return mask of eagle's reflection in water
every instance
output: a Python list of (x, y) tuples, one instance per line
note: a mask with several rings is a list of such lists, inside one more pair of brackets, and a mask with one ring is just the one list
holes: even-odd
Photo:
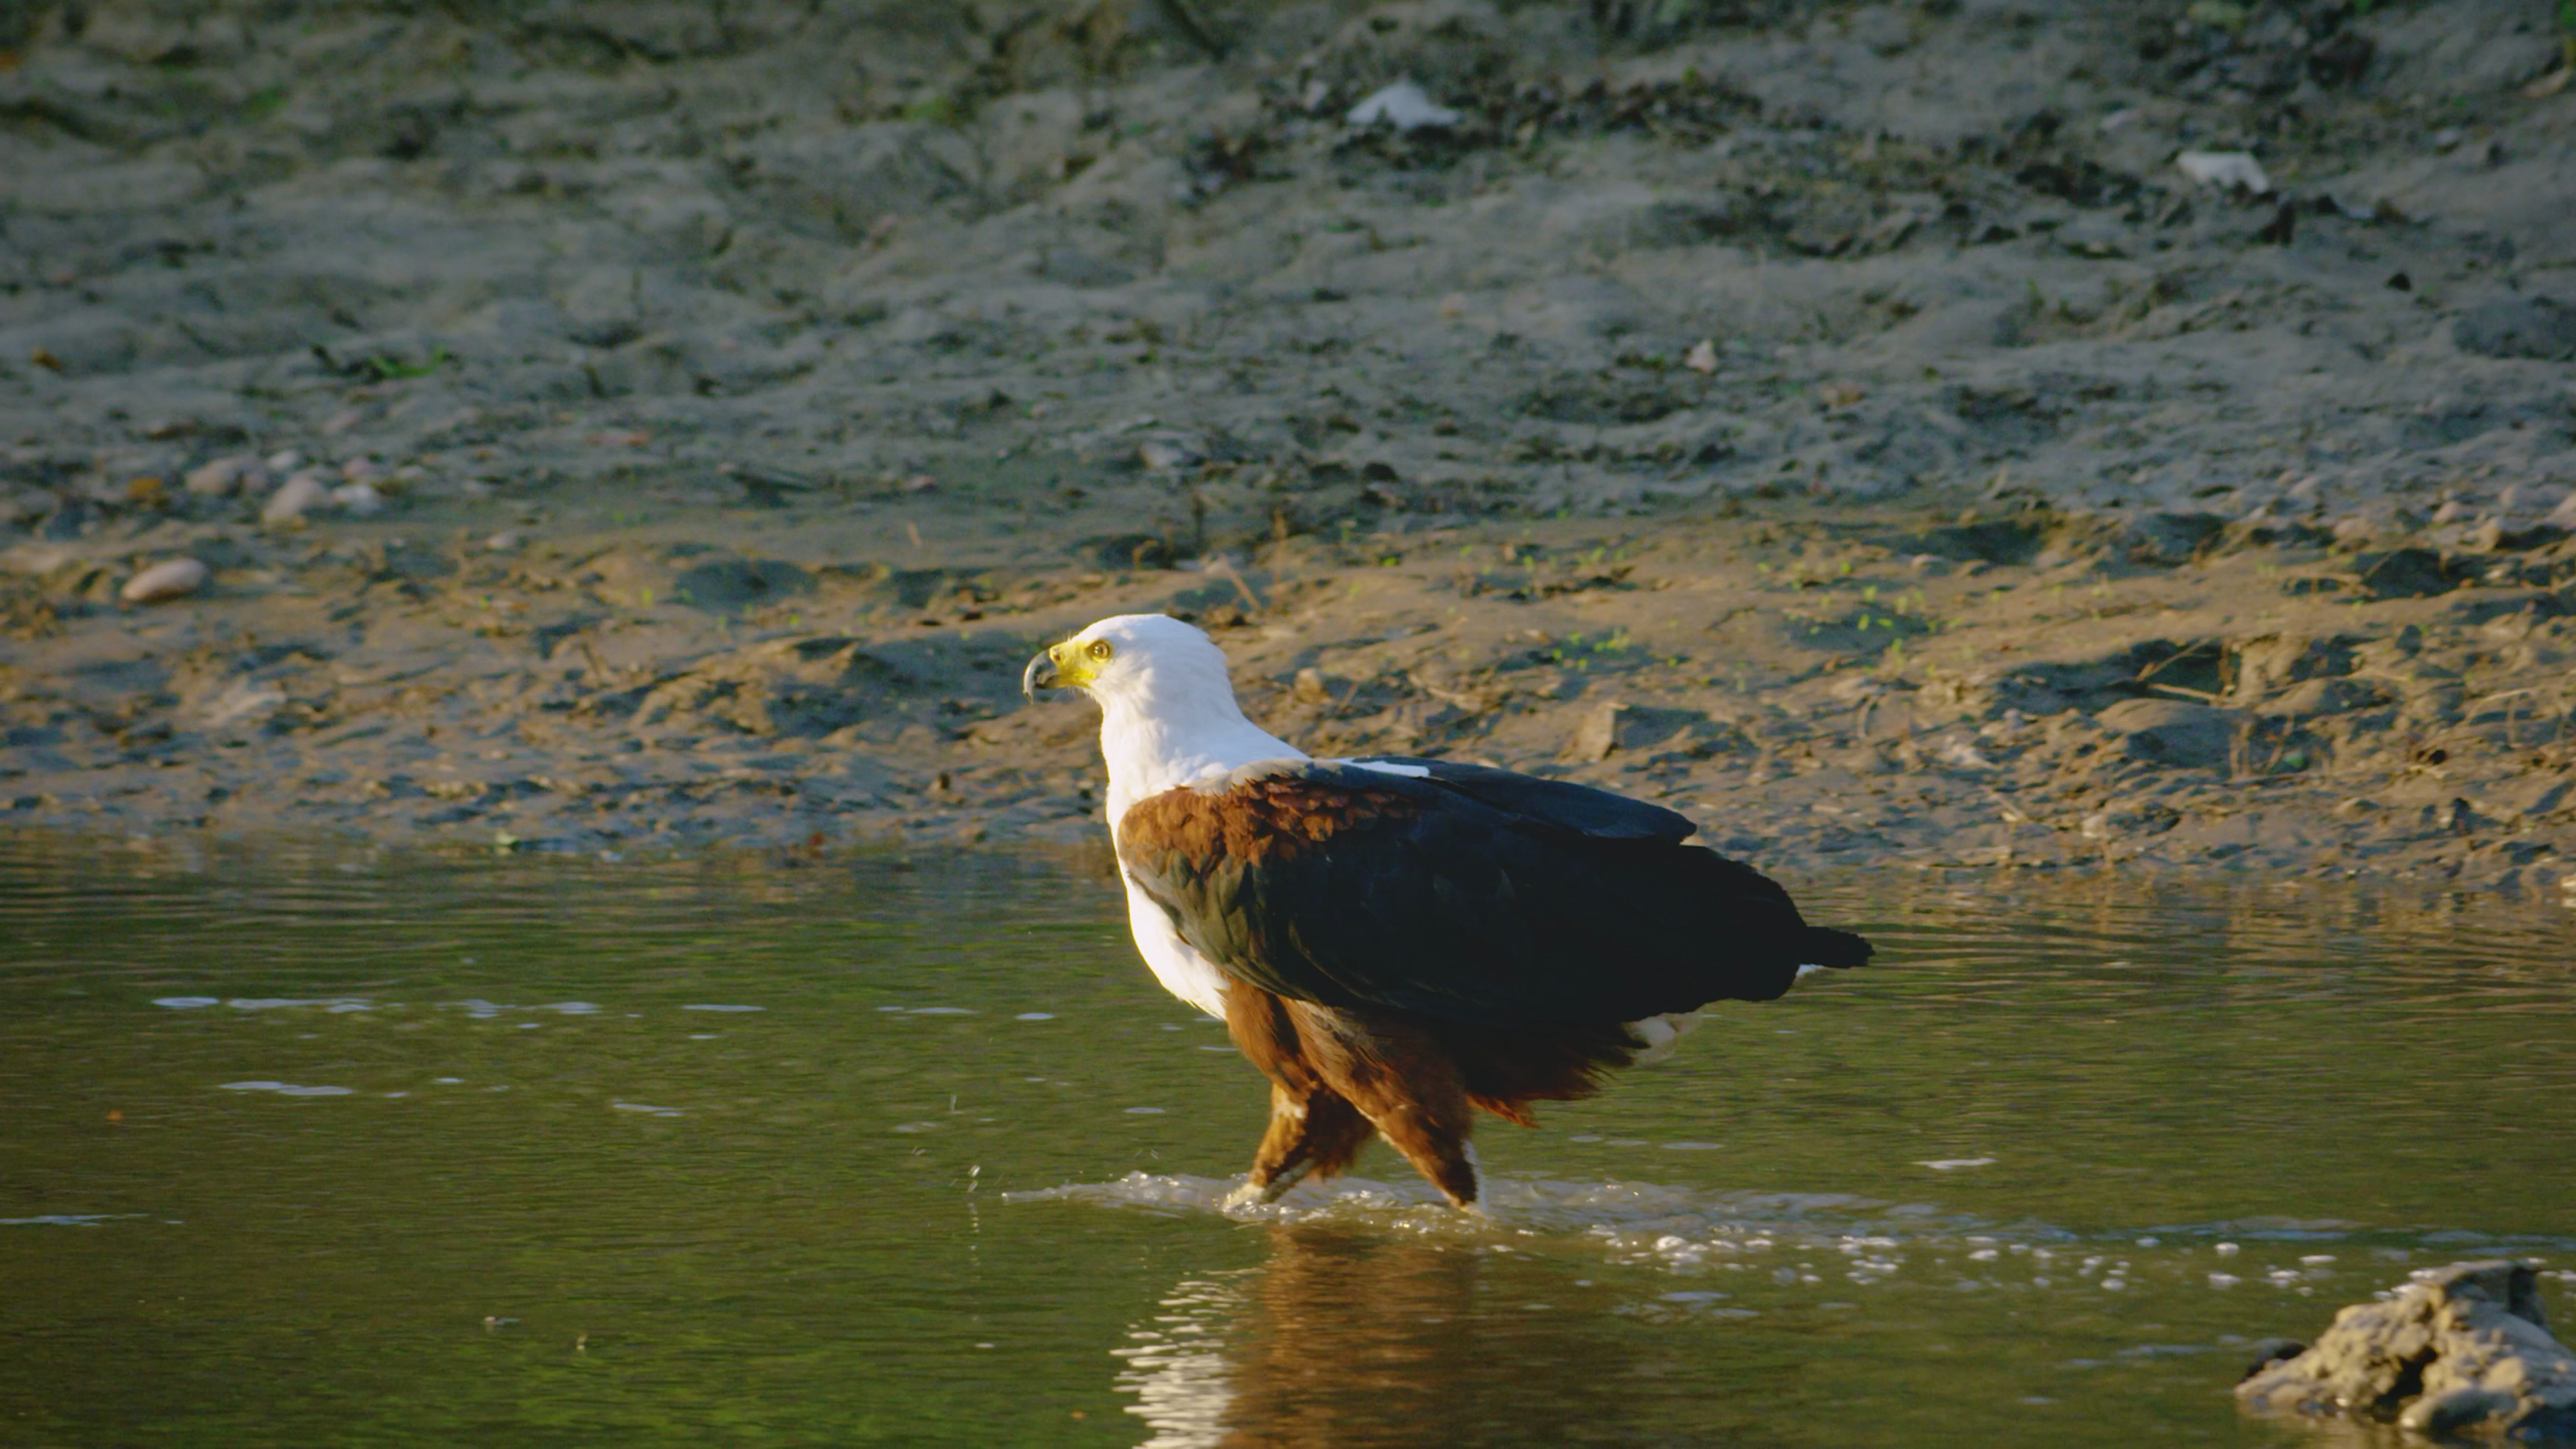
[(1115, 1382), (1154, 1431), (1150, 1449), (1336, 1449), (1377, 1444), (1634, 1442), (1622, 1432), (1609, 1346), (1570, 1326), (1570, 1315), (1521, 1301), (1514, 1289), (1535, 1287), (1523, 1273), (1499, 1273), (1473, 1242), (1437, 1242), (1338, 1227), (1273, 1225), (1270, 1257), (1257, 1268), (1185, 1279), (1115, 1353), (1127, 1362)]

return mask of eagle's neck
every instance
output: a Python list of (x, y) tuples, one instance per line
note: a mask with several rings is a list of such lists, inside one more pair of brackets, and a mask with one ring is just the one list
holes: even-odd
[(1113, 827), (1136, 802), (1168, 790), (1220, 776), (1257, 761), (1306, 758), (1305, 754), (1256, 726), (1241, 713), (1229, 684), (1220, 673), (1212, 680), (1149, 675), (1131, 682), (1133, 687), (1099, 694), (1103, 715), (1101, 745), (1109, 776), (1108, 811)]

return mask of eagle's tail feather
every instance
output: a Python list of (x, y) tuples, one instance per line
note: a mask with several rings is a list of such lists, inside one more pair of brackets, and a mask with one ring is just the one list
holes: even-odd
[(1854, 933), (1829, 928), (1807, 927), (1795, 950), (1801, 964), (1830, 968), (1850, 968), (1864, 965), (1873, 954), (1873, 948), (1867, 940)]

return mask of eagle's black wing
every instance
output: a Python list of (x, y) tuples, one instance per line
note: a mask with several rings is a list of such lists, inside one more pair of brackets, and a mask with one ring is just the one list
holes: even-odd
[(1696, 833), (1696, 825), (1680, 813), (1582, 784), (1515, 773), (1497, 768), (1436, 759), (1394, 756), (1369, 756), (1349, 762), (1363, 769), (1377, 765), (1420, 771), (1441, 786), (1526, 822), (1550, 826), (1599, 840), (1648, 841), (1676, 844)]
[(1183, 938), (1228, 974), (1281, 995), (1336, 1006), (1383, 1005), (1463, 1024), (1532, 1025), (1618, 1022), (1697, 1007), (1713, 999), (1772, 999), (1788, 989), (1799, 965), (1858, 966), (1870, 953), (1858, 936), (1806, 926), (1784, 890), (1749, 867), (1680, 841), (1690, 828), (1683, 816), (1585, 787), (1442, 762), (1404, 760), (1425, 776), (1313, 760), (1253, 766), (1217, 788), (1173, 790), (1134, 805), (1119, 824), (1119, 856), (1128, 875), (1170, 915)]

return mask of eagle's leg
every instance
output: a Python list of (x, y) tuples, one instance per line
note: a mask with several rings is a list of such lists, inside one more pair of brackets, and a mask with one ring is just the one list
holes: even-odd
[(1343, 1172), (1369, 1138), (1373, 1125), (1338, 1094), (1319, 1086), (1302, 1095), (1275, 1081), (1271, 1090), (1272, 1116), (1246, 1180), (1226, 1201), (1229, 1207), (1272, 1202), (1313, 1172), (1329, 1178)]
[(1457, 1207), (1472, 1207), (1479, 1194), (1478, 1176), (1469, 1144), (1473, 1109), (1462, 1071), (1452, 1056), (1430, 1033), (1399, 1017), (1330, 1009), (1297, 1003), (1294, 1008), (1305, 1059), (1325, 1085), (1343, 1097), (1434, 1186)]

